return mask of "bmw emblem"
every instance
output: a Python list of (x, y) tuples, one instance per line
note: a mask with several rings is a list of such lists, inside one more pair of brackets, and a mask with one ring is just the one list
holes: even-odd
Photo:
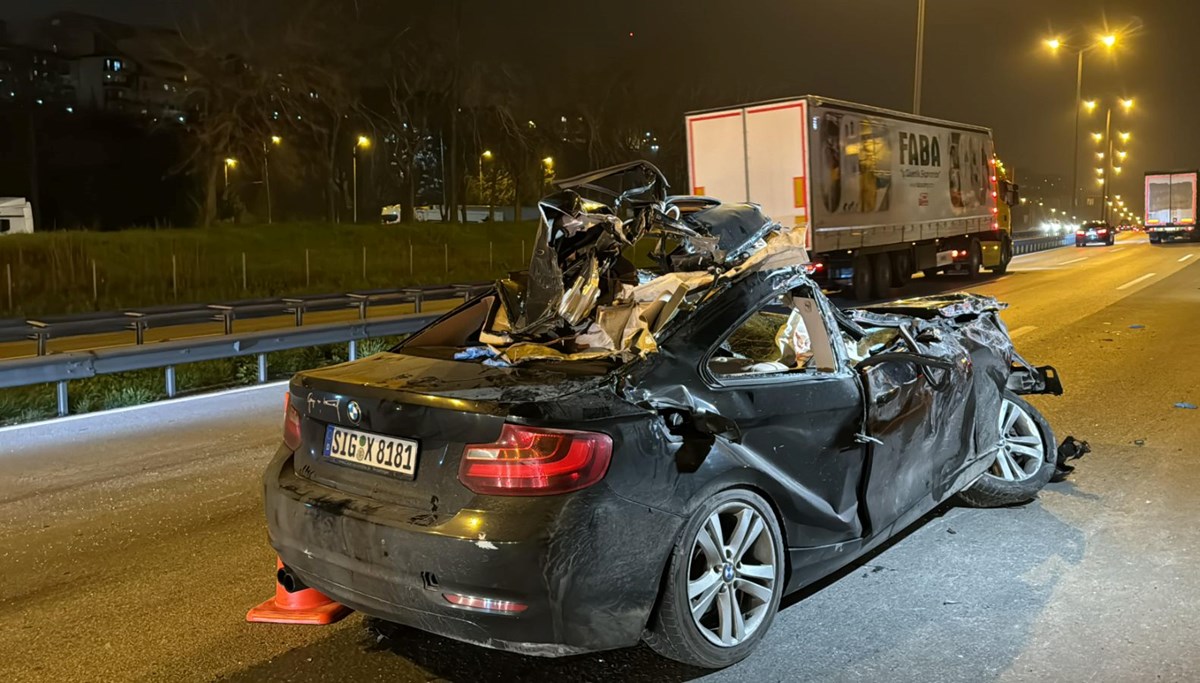
[(351, 401), (347, 406), (347, 414), (350, 420), (355, 423), (358, 423), (362, 416), (359, 404), (355, 401)]
[(730, 564), (725, 564), (722, 569), (722, 579), (727, 583), (732, 582), (735, 577), (734, 567)]

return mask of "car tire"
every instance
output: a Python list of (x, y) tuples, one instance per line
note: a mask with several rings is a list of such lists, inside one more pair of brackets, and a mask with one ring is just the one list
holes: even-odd
[[(669, 561), (658, 606), (643, 641), (660, 655), (688, 665), (711, 669), (728, 667), (747, 657), (757, 646), (772, 624), (785, 587), (785, 557), (782, 532), (772, 507), (759, 494), (743, 489), (729, 489), (703, 499), (684, 525)], [(741, 561), (751, 557), (754, 562), (739, 562), (738, 550), (732, 550), (744, 519), (747, 530), (741, 537), (749, 541), (742, 550)], [(736, 615), (741, 615), (742, 638), (734, 638), (739, 620)], [(761, 530), (754, 537), (750, 537), (755, 529)], [(751, 568), (753, 572), (742, 573), (744, 568)], [(712, 519), (718, 524), (713, 532)], [(730, 642), (721, 644), (724, 636)], [(707, 607), (699, 607), (707, 599)]]
[(1149, 237), (1149, 243), (1152, 244), (1159, 244), (1162, 238), (1152, 235), (1150, 236)]
[(852, 267), (853, 273), (851, 283), (853, 297), (859, 301), (870, 301), (874, 288), (871, 259), (867, 255), (859, 254), (852, 260)]
[(940, 272), (941, 272), (939, 268), (926, 268), (921, 271), (925, 278), (933, 278), (938, 276)]
[(879, 253), (871, 256), (872, 278), (873, 282), (872, 289), (872, 294), (874, 298), (881, 299), (889, 297), (893, 277), (891, 259), (889, 253)]
[[(958, 494), (958, 501), (968, 506), (986, 508), (1007, 506), (1029, 502), (1049, 482), (1055, 471), (1057, 459), (1057, 451), (1052, 429), (1039, 411), (1019, 396), (1007, 390), (1003, 390), (1000, 413), (994, 418), (1001, 421), (1013, 414), (1008, 410), (1016, 410), (1017, 417), (1012, 430), (1004, 430), (1003, 421), (1001, 427), (1006, 449), (1017, 446), (1028, 448), (1034, 445), (1032, 437), (1037, 436), (1037, 449), (1042, 451), (1035, 464), (1031, 455), (1021, 453), (1005, 456), (1009, 451), (999, 451), (992, 466), (978, 479)], [(1006, 463), (1000, 463), (1001, 457), (1008, 457)], [(1015, 442), (1014, 437), (1024, 440)], [(1019, 475), (1014, 468), (1020, 468)]]

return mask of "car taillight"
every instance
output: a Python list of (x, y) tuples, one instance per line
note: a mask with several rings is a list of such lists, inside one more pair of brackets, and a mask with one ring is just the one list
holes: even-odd
[(458, 479), (469, 489), (480, 494), (505, 495), (552, 495), (579, 490), (595, 484), (605, 475), (611, 459), (612, 441), (608, 435), (589, 432), (533, 428), (506, 423), (496, 443), (465, 446)]
[(283, 434), (284, 443), (293, 451), (299, 448), (301, 441), (301, 420), (299, 411), (292, 405), (290, 391), (285, 397), (285, 416)]
[(1108, 230), (1104, 228), (1097, 229), (1097, 234), (1102, 235), (1106, 235), (1108, 231)]
[(1081, 230), (1077, 230), (1075, 234), (1078, 236), (1083, 236), (1086, 234), (1085, 231)]

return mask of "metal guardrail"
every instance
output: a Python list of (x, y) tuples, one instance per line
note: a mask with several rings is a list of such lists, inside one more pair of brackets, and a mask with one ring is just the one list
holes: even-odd
[(209, 322), (221, 322), (225, 336), (234, 334), (234, 321), (274, 316), (292, 315), (296, 327), (303, 326), (305, 313), (357, 308), (359, 320), (366, 320), (370, 306), (412, 304), (415, 313), (421, 313), (424, 302), (468, 298), (493, 284), (479, 282), (448, 285), (360, 291), (345, 293), (237, 301), (222, 303), (161, 306), (24, 320), (10, 319), (0, 321), (0, 342), (35, 340), (38, 357), (46, 355), (48, 340), (68, 337), (131, 331), (136, 345), (144, 344), (146, 329)]
[(182, 364), (249, 356), (257, 356), (259, 384), (267, 380), (267, 353), (339, 343), (349, 344), (348, 358), (357, 359), (357, 342), (371, 338), (413, 333), (442, 314), (411, 315), (350, 323), (337, 323), (242, 334), (164, 342), (138, 346), (117, 347), (91, 351), (80, 351), (11, 360), (0, 363), (0, 389), (51, 383), (56, 385), (57, 410), (60, 417), (69, 414), (68, 382), (102, 375), (149, 369), (164, 369), (164, 387), (168, 397), (176, 396), (175, 367)]
[(1013, 240), (1013, 254), (1018, 255), (1032, 253), (1056, 248), (1064, 246), (1069, 246), (1074, 243), (1074, 235), (1068, 235), (1066, 236), (1034, 237), (1026, 238), (1017, 238)]

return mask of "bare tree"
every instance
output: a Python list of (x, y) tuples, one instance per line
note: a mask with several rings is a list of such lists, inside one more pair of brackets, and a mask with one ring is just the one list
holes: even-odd
[(380, 71), (383, 79), (382, 94), (378, 104), (368, 102), (367, 107), (383, 135), (383, 140), (403, 196), (401, 220), (407, 222), (415, 221), (415, 208), (423, 176), (441, 163), (431, 163), (438, 155), (442, 135), (437, 125), (450, 95), (445, 75), (448, 68), (437, 46), (412, 39), (410, 34), (402, 34), (381, 52)]
[(221, 179), (227, 174), (227, 160), (257, 166), (265, 152), (263, 144), (272, 134), (272, 116), (279, 84), (277, 72), (272, 67), (284, 57), (273, 34), (238, 2), (214, 2), (206, 13), (195, 15), (190, 22), (180, 27), (177, 40), (163, 41), (156, 46), (157, 58), (184, 73), (183, 93), (187, 114), (183, 119), (189, 144), (179, 169), (195, 173), (202, 178), (201, 224), (210, 226), (218, 214), (218, 196), (227, 189)]

